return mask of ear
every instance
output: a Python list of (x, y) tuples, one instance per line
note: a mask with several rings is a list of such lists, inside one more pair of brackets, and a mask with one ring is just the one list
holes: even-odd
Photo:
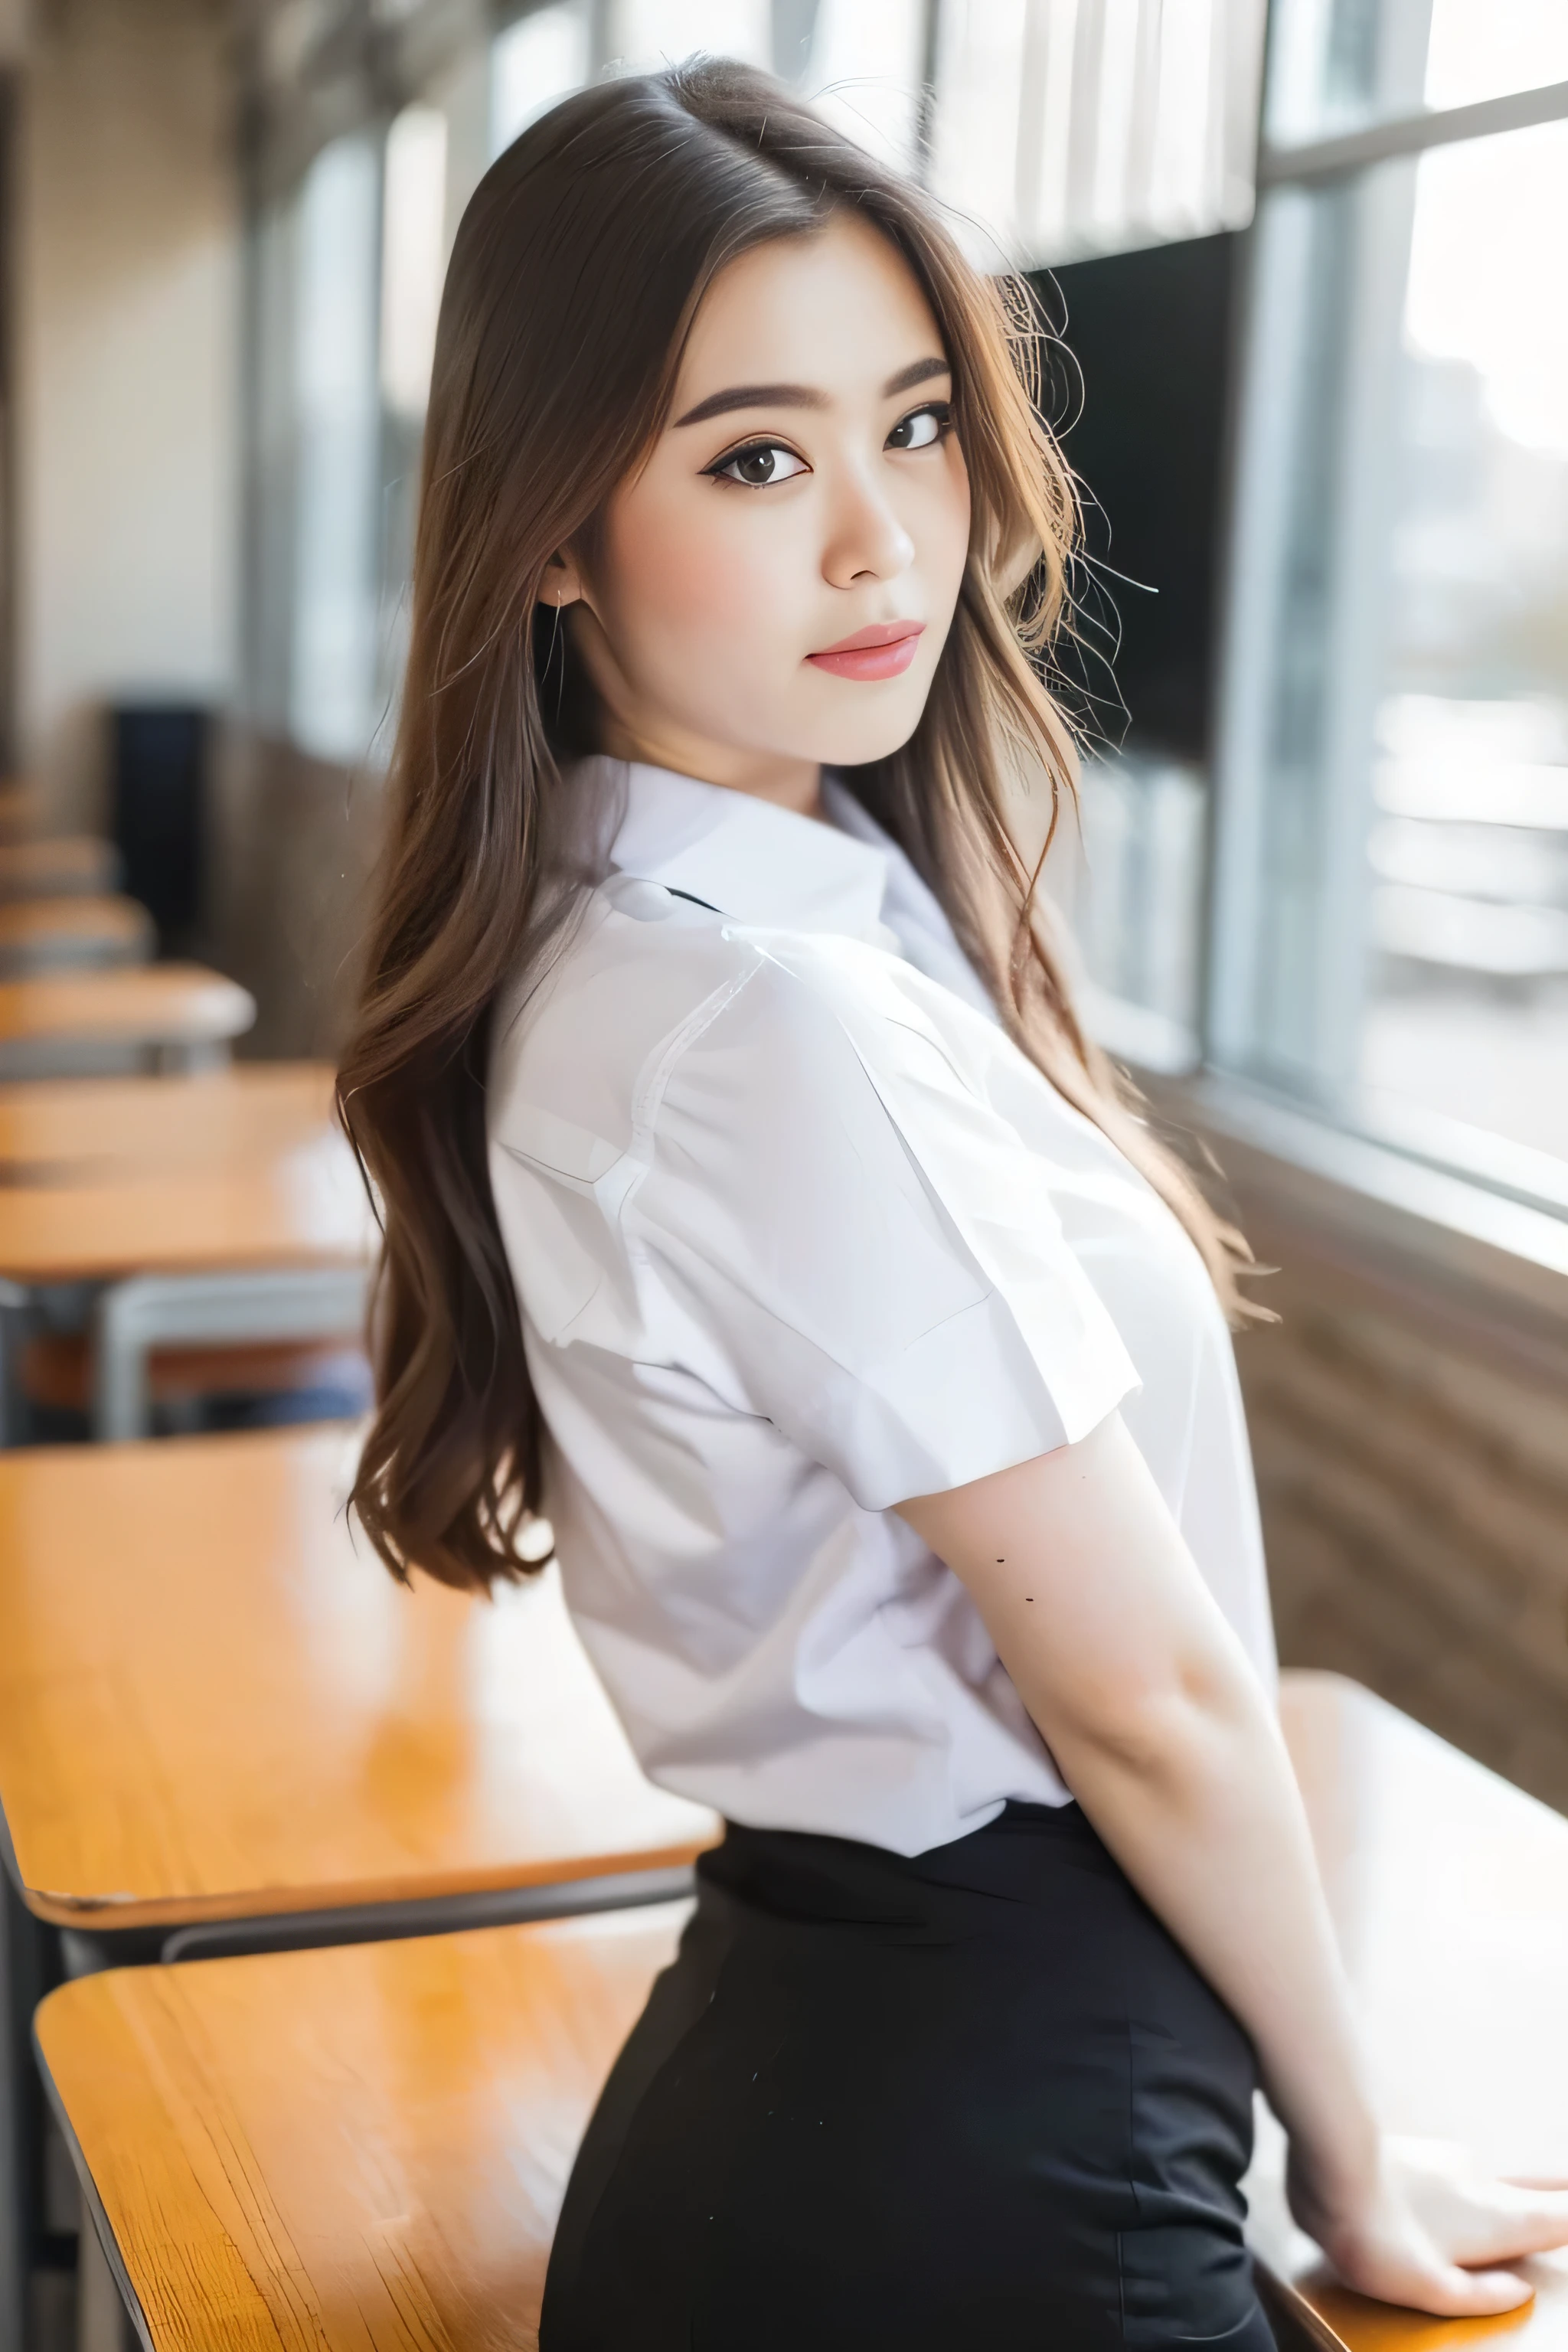
[(547, 606), (560, 608), (582, 600), (585, 594), (584, 583), (578, 564), (567, 551), (558, 551), (548, 559), (539, 593), (539, 601)]

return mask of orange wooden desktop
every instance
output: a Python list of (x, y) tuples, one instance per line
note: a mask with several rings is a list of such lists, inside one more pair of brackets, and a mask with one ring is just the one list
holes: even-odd
[(21, 1286), (103, 1280), (138, 1272), (180, 1273), (362, 1263), (373, 1257), (376, 1240), (374, 1220), (347, 1144), (326, 1130), (283, 1151), (245, 1162), (223, 1161), (149, 1179), (146, 1169), (121, 1168), (89, 1183), (0, 1184), (0, 1276)]
[(352, 1153), (331, 1119), (331, 1074), (323, 1065), (257, 1066), (184, 1078), (79, 1079), (0, 1087), (0, 1275), (22, 1285), (107, 1279), (138, 1271), (179, 1272), (363, 1262), (374, 1253), (375, 1224)]
[(332, 1068), (323, 1062), (243, 1063), (194, 1076), (85, 1078), (0, 1085), (0, 1182), (81, 1182), (110, 1174), (121, 1181), (137, 1171), (154, 1180), (169, 1171), (274, 1158), (332, 1130)]
[(136, 1046), (223, 1046), (251, 1025), (257, 1013), (253, 999), (236, 983), (199, 965), (167, 963), (111, 971), (58, 974), (0, 982), (0, 1046), (93, 1045)]
[(156, 2352), (225, 2347), (275, 2352), (532, 2352), (548, 2252), (570, 2162), (604, 2075), (674, 1944), (683, 1905), (402, 1942), (105, 1973), (69, 1985), (43, 2003), (37, 2027), (41, 2054), (110, 2221), (123, 2272)]
[[(108, 1972), (53, 1993), (38, 2012), (37, 2041), (157, 2350), (223, 2343), (353, 2352), (425, 2345), (447, 2352), (508, 2352), (533, 2346), (547, 2247), (572, 2154), (601, 2080), (673, 1941), (674, 1919), (646, 1912), (377, 1946)], [(1327, 1676), (1287, 1676), (1283, 1708), (1390, 2120), (1398, 2128), (1467, 2135), (1503, 2165), (1562, 2168), (1568, 2115), (1568, 1825), (1356, 1689)], [(1568, 2347), (1568, 2257), (1531, 2263), (1539, 2297), (1525, 2314), (1483, 2323), (1437, 2323), (1363, 2302), (1313, 2278), (1282, 2222), (1276, 2194), (1260, 2182), (1256, 2234), (1293, 2286), (1305, 2341), (1357, 2352), (1436, 2352), (1495, 2337), (1528, 2352)]]
[(710, 1815), (645, 1781), (569, 1624), (552, 1575), (486, 1603), (421, 1580), (401, 1589), (345, 1521), (342, 1506), (352, 1465), (350, 1433), (335, 1424), (312, 1430), (0, 1455), (0, 1798), (26, 1902), (41, 1917), (95, 1930), (453, 1895), (683, 1864), (715, 1833)]
[[(1503, 2174), (1568, 2177), (1568, 1822), (1355, 1685), (1326, 1675), (1286, 1676), (1281, 1709), (1388, 2127), (1398, 2133), (1465, 2141)], [(1350, 2295), (1321, 2274), (1310, 2244), (1289, 2227), (1279, 2185), (1281, 2144), (1272, 2127), (1259, 2148), (1252, 2236), (1261, 2254), (1290, 2284), (1317, 2341), (1359, 2352), (1421, 2352), (1496, 2338), (1526, 2352), (1568, 2352), (1568, 2252), (1524, 2265), (1539, 2294), (1527, 2312), (1466, 2323), (1431, 2321)]]

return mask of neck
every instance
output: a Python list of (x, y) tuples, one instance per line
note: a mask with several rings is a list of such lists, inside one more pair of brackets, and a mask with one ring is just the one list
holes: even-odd
[(744, 751), (695, 740), (635, 730), (607, 719), (601, 731), (602, 749), (612, 756), (652, 766), (752, 796), (808, 817), (822, 817), (821, 763)]

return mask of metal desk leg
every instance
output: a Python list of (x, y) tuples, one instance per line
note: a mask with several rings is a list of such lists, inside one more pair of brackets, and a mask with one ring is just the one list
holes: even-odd
[(82, 2202), (78, 2272), (76, 2352), (140, 2352), (140, 2339), (102, 2245), (92, 2209), (84, 2196)]
[(24, 1423), (20, 1381), (21, 1353), (26, 1339), (29, 1303), (27, 1292), (14, 1284), (0, 1279), (0, 1448), (22, 1443)]
[(8, 1874), (0, 1869), (0, 2012), (5, 2027), (0, 2051), (0, 2352), (24, 2352), (27, 2342), (30, 2284), (35, 2268), (68, 2263), (68, 2240), (58, 2244), (49, 2236), (44, 2195), (44, 2095), (32, 2053), (31, 2022), (37, 2004), (57, 1979), (49, 1932), (24, 1906)]
[(26, 1995), (19, 1978), (26, 1974), (12, 1923), (13, 1891), (7, 1883), (0, 1891), (5, 1914), (0, 1922), (0, 2011), (4, 2023), (4, 2042), (0, 2051), (0, 2352), (23, 2352), (33, 2230), (29, 2177), (33, 2170), (26, 2127), (27, 2094), (32, 2072)]

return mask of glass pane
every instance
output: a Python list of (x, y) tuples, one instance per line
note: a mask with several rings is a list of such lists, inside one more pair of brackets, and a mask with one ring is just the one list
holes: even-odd
[(936, 192), (983, 231), (973, 248), (985, 258), (987, 237), (1033, 267), (1241, 225), (1251, 217), (1265, 10), (1262, 0), (945, 0), (940, 14), (932, 175)]
[(291, 734), (300, 747), (327, 758), (355, 760), (365, 756), (375, 720), (379, 546), (380, 396), (378, 332), (380, 167), (377, 142), (357, 132), (332, 142), (312, 163), (299, 196), (295, 376), (298, 453), (296, 492), (294, 615), (290, 693)]
[(490, 146), (491, 156), (499, 155), (537, 117), (587, 80), (590, 62), (590, 31), (585, 0), (561, 0), (523, 17), (498, 35), (492, 46)]
[(773, 52), (770, 0), (611, 0), (609, 14), (609, 54), (629, 71), (655, 70), (700, 51), (731, 57), (765, 68), (771, 67)]
[(1260, 222), (1226, 698), (1219, 935), (1212, 1017), (1221, 1058), (1423, 1152), (1568, 1202), (1568, 320), (1543, 293), (1560, 272), (1561, 222), (1568, 215), (1568, 121), (1433, 152), (1319, 194), (1280, 191)]
[(447, 118), (440, 110), (422, 103), (405, 107), (390, 126), (385, 152), (381, 297), (381, 374), (384, 397), (395, 415), (417, 420), (423, 417), (427, 397), (446, 260)]
[(1568, 8), (1563, 0), (1274, 0), (1267, 116), (1269, 139), (1286, 144), (1325, 136), (1382, 119), (1455, 107), (1568, 79)]
[[(652, 69), (701, 51), (731, 56), (772, 69), (797, 84), (845, 133), (901, 168), (913, 163), (920, 120), (925, 0), (611, 0), (604, 20), (608, 54), (619, 70)], [(496, 154), (536, 116), (591, 77), (592, 11), (587, 0), (558, 0), (531, 12), (498, 35), (492, 48), (491, 152)]]
[(820, 113), (868, 151), (902, 170), (914, 165), (920, 121), (924, 31), (924, 0), (805, 0), (773, 8), (775, 69), (794, 76)]
[(411, 568), (416, 517), (423, 427), (432, 369), (448, 237), (449, 122), (444, 109), (419, 101), (404, 108), (388, 128), (384, 170), (380, 330), (380, 375), (383, 404), (381, 464), (382, 482), (377, 703), (389, 719), (384, 740), (389, 744), (406, 651), (410, 614), (405, 589)]
[[(1079, 961), (1078, 990), (1087, 1026), (1110, 1053), (1143, 1069), (1172, 1075), (1192, 1070), (1200, 1060), (1199, 1017), (1208, 794), (1205, 773), (1191, 763), (1133, 751), (1086, 760), (1080, 783), (1079, 822), (1066, 813), (1045, 869), (1046, 887), (1066, 917)], [(1026, 812), (1018, 828), (1021, 845), (1032, 846)]]
[(1425, 90), (1426, 104), (1435, 109), (1465, 105), (1512, 91), (1568, 80), (1568, 10), (1560, 0), (1434, 0)]
[(1541, 293), (1561, 269), (1562, 224), (1568, 215), (1568, 123), (1428, 154), (1419, 168), (1405, 319), (1399, 489), (1392, 540), (1393, 625), (1375, 724), (1373, 931), (1375, 958), (1360, 1074), (1367, 1087), (1568, 1158), (1568, 316)]
[(281, 199), (264, 207), (258, 215), (252, 247), (255, 336), (252, 373), (249, 534), (253, 584), (247, 667), (247, 716), (263, 732), (283, 738), (288, 732), (293, 622), (295, 481), (297, 425), (293, 354), (293, 322), (297, 272), (297, 205)]

